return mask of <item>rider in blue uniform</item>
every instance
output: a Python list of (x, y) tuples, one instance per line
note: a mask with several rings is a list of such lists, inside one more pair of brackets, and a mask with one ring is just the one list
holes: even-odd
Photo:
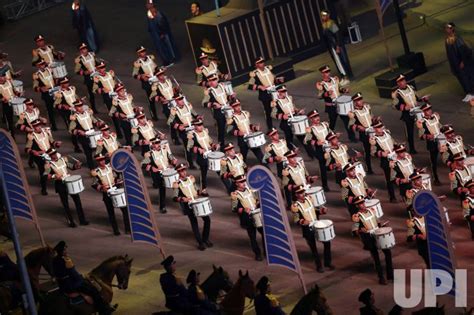
[(258, 293), (255, 298), (254, 302), (256, 313), (258, 315), (283, 315), (286, 313), (282, 309), (279, 302), (274, 295), (271, 294), (271, 288), (269, 278), (264, 276), (257, 282), (256, 286)]
[(217, 305), (211, 302), (207, 297), (205, 293), (200, 286), (200, 274), (193, 269), (189, 273), (187, 277), (186, 281), (189, 285), (188, 288), (188, 292), (189, 298), (193, 312), (193, 314), (200, 315), (215, 315), (220, 314)]
[(182, 314), (193, 314), (189, 298), (188, 291), (184, 285), (183, 280), (175, 275), (176, 267), (175, 265), (176, 263), (173, 256), (169, 256), (160, 263), (164, 268), (166, 272), (160, 275), (160, 281), (161, 287), (164, 293), (166, 298), (166, 302), (165, 306), (172, 311)]

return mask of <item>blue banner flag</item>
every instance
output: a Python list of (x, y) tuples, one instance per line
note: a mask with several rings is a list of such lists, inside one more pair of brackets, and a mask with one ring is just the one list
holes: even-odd
[(123, 174), (124, 185), (130, 220), (132, 241), (146, 243), (158, 247), (163, 255), (160, 239), (160, 235), (153, 214), (153, 208), (148, 193), (146, 184), (141, 171), (140, 166), (134, 155), (131, 152), (121, 149), (114, 152), (111, 159), (111, 165), (115, 171)]

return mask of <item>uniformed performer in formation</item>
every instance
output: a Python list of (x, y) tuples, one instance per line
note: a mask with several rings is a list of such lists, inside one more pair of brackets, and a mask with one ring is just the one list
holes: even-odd
[(76, 100), (73, 105), (74, 105), (74, 111), (70, 118), (69, 131), (72, 135), (76, 136), (81, 147), (86, 157), (87, 164), (89, 169), (93, 169), (95, 165), (93, 158), (93, 150), (91, 147), (91, 143), (88, 136), (90, 133), (95, 131), (94, 126), (99, 127), (103, 124), (93, 115), (92, 109), (85, 110), (83, 102), (80, 100)]
[(427, 268), (430, 268), (429, 260), (429, 256), (426, 232), (425, 224), (425, 220), (423, 216), (420, 216), (413, 212), (413, 217), (407, 220), (407, 225), (408, 229), (407, 234), (407, 242), (416, 242), (418, 253), (423, 259), (425, 263)]
[(366, 167), (367, 165), (367, 174), (373, 174), (373, 171), (371, 161), (371, 146), (369, 141), (371, 133), (373, 135), (373, 127), (372, 127), (374, 120), (371, 110), (371, 106), (369, 104), (365, 103), (363, 98), (362, 93), (358, 92), (352, 96), (352, 100), (354, 105), (354, 110), (349, 113), (349, 127), (355, 132), (359, 131), (359, 139), (362, 143), (364, 148)]
[(331, 241), (322, 241), (324, 248), (324, 268), (317, 249), (316, 242), (315, 232), (312, 227), (312, 224), (319, 220), (321, 215), (327, 214), (327, 208), (323, 207), (315, 207), (310, 197), (305, 195), (306, 190), (304, 186), (298, 186), (295, 190), (295, 202), (291, 205), (291, 210), (298, 219), (298, 223), (301, 227), (303, 236), (311, 250), (316, 266), (318, 272), (323, 273), (325, 267), (332, 271), (336, 268), (332, 265), (331, 246)]
[(236, 99), (231, 102), (233, 113), (231, 118), (227, 119), (228, 131), (232, 134), (237, 137), (239, 149), (245, 161), (247, 160), (247, 156), (249, 149), (253, 152), (259, 164), (263, 163), (263, 153), (260, 147), (250, 148), (245, 137), (249, 136), (252, 133), (260, 130), (260, 125), (251, 124), (250, 119), (250, 112), (241, 110), (241, 105), (240, 100)]
[(200, 182), (202, 191), (206, 191), (207, 185), (208, 160), (207, 155), (210, 152), (218, 149), (218, 145), (214, 143), (212, 138), (209, 136), (209, 132), (207, 128), (204, 128), (202, 120), (198, 119), (193, 122), (194, 129), (188, 133), (188, 151), (192, 151), (196, 157), (196, 161), (200, 168), (201, 174)]
[(55, 81), (51, 69), (47, 67), (46, 61), (42, 59), (38, 59), (35, 64), (39, 70), (33, 73), (33, 89), (37, 92), (41, 93), (41, 97), (45, 104), (47, 111), (52, 130), (56, 131), (57, 129), (54, 110), (54, 100), (52, 94), (53, 90), (55, 87)]
[(196, 186), (195, 179), (192, 175), (187, 176), (186, 165), (180, 163), (175, 168), (179, 175), (179, 180), (173, 184), (175, 193), (174, 201), (179, 202), (185, 215), (187, 215), (191, 225), (192, 230), (198, 244), (198, 249), (202, 251), (213, 246), (213, 244), (209, 239), (211, 224), (210, 216), (200, 216), (204, 223), (203, 226), (202, 236), (199, 230), (198, 221), (189, 203), (202, 196), (207, 196), (206, 191), (198, 190)]
[(348, 153), (348, 149), (347, 145), (340, 143), (339, 139), (338, 134), (331, 132), (326, 136), (326, 141), (328, 142), (329, 148), (325, 151), (324, 156), (326, 160), (326, 165), (329, 170), (335, 170), (335, 179), (337, 184), (340, 185), (341, 181), (344, 177), (344, 167), (348, 164), (353, 160)]
[(319, 168), (323, 187), (326, 192), (330, 191), (328, 184), (327, 175), (327, 169), (325, 156), (326, 150), (330, 148), (326, 139), (327, 135), (332, 132), (329, 128), (329, 125), (326, 121), (322, 122), (318, 110), (313, 110), (307, 114), (309, 121), (310, 119), (309, 127), (307, 127), (304, 142), (307, 147), (308, 145), (312, 157), (317, 159), (319, 163)]
[(220, 80), (226, 81), (230, 79), (230, 74), (222, 74), (218, 68), (218, 64), (214, 60), (210, 60), (209, 56), (203, 52), (199, 55), (199, 60), (202, 66), (198, 66), (195, 71), (197, 80), (197, 84), (203, 87), (208, 87), (208, 77), (212, 75), (217, 74)]
[(296, 159), (297, 155), (295, 151), (291, 150), (284, 154), (288, 162), (282, 172), (282, 183), (284, 190), (287, 202), (287, 206), (289, 209), (294, 198), (294, 191), (298, 186), (302, 186), (306, 187), (310, 184), (315, 182), (318, 178), (318, 176), (310, 176), (302, 160), (299, 161)]
[(271, 284), (269, 278), (264, 276), (256, 283), (256, 288), (258, 291), (254, 301), (255, 307), (256, 315), (283, 315), (286, 313), (282, 309), (280, 303), (276, 297), (272, 293), (271, 288)]
[(138, 54), (138, 59), (134, 62), (132, 76), (136, 79), (140, 80), (142, 88), (145, 92), (148, 100), (149, 100), (149, 109), (153, 120), (158, 120), (155, 103), (155, 99), (150, 97), (152, 92), (150, 80), (154, 75), (157, 68), (157, 66), (154, 55), (148, 54), (146, 48), (140, 45), (136, 50), (137, 56)]
[(208, 88), (204, 92), (203, 106), (211, 109), (215, 120), (217, 125), (218, 141), (222, 148), (225, 144), (226, 118), (224, 111), (225, 109), (230, 110), (230, 103), (235, 97), (235, 93), (229, 94), (223, 84), (218, 82), (218, 76), (219, 75), (215, 74), (208, 77)]
[(46, 44), (45, 38), (41, 35), (37, 35), (34, 39), (37, 47), (32, 50), (32, 64), (34, 65), (40, 60), (44, 60), (48, 66), (55, 61), (63, 60), (65, 56), (65, 53), (56, 50), (53, 45)]
[(50, 158), (50, 160), (46, 162), (44, 175), (47, 179), (54, 180), (56, 193), (59, 195), (61, 203), (63, 206), (69, 227), (75, 228), (76, 226), (69, 207), (68, 195), (71, 197), (75, 205), (80, 225), (88, 225), (89, 223), (85, 217), (81, 201), (79, 194), (69, 194), (64, 179), (71, 175), (68, 171), (68, 168), (77, 168), (77, 166), (72, 166), (66, 157), (62, 156), (54, 148), (50, 148), (46, 153)]
[(187, 149), (188, 139), (187, 135), (189, 131), (193, 130), (194, 127), (192, 123), (194, 119), (202, 119), (202, 116), (199, 116), (195, 111), (191, 103), (187, 102), (182, 94), (178, 94), (174, 99), (176, 103), (176, 106), (172, 107), (170, 111), (170, 115), (167, 122), (170, 127), (176, 130), (178, 136), (181, 140), (183, 144), (186, 157), (190, 169), (195, 169), (193, 158), (193, 153)]
[(422, 177), (423, 173), (421, 169), (415, 169), (413, 173), (410, 176), (410, 184), (407, 188), (406, 192), (405, 193), (405, 200), (407, 207), (407, 214), (409, 218), (412, 218), (415, 214), (413, 207), (413, 201), (415, 196), (419, 191), (424, 190), (429, 190), (429, 187), (425, 186), (423, 183)]
[(133, 145), (138, 145), (141, 149), (141, 153), (142, 155), (149, 150), (149, 147), (151, 139), (159, 137), (160, 139), (164, 139), (164, 134), (155, 130), (154, 126), (152, 121), (147, 119), (144, 113), (139, 113), (135, 116), (138, 121), (138, 124), (136, 128), (132, 128), (132, 141)]
[[(272, 128), (267, 132), (267, 136), (270, 138), (270, 142), (266, 145), (265, 150), (265, 154), (263, 160), (266, 163), (276, 163), (277, 172), (277, 176), (282, 179), (282, 172), (284, 167), (284, 163), (286, 160), (285, 153), (289, 151), (289, 147), (288, 147), (285, 139), (280, 139), (278, 131), (276, 128)], [(296, 152), (299, 151), (295, 146), (290, 148)]]
[[(109, 220), (113, 230), (113, 234), (117, 236), (121, 234), (120, 233), (116, 219), (114, 207), (109, 192), (110, 191), (117, 188), (117, 186), (122, 184), (122, 180), (120, 179), (118, 174), (115, 173), (109, 163), (106, 162), (106, 157), (100, 154), (95, 156), (95, 160), (97, 161), (98, 167), (91, 172), (91, 176), (93, 177), (93, 182), (92, 187), (96, 189), (97, 191), (102, 192), (102, 199), (106, 208)], [(127, 206), (120, 208), (123, 217), (125, 233), (130, 234), (130, 221)]]
[(386, 271), (386, 278), (385, 278), (379, 255), (375, 237), (372, 232), (383, 225), (378, 222), (375, 212), (371, 209), (367, 208), (365, 204), (365, 200), (364, 196), (356, 196), (353, 203), (357, 206), (357, 212), (352, 217), (353, 221), (358, 225), (358, 233), (364, 246), (363, 249), (370, 251), (372, 257), (374, 261), (380, 284), (385, 285), (387, 284), (387, 280), (393, 280), (393, 269), (391, 249), (381, 249), (385, 257)]
[(32, 158), (38, 169), (39, 173), (41, 189), (41, 195), (48, 195), (47, 188), (47, 178), (44, 177), (45, 165), (46, 159), (50, 158), (45, 154), (51, 147), (57, 148), (61, 146), (62, 142), (60, 141), (55, 141), (49, 127), (42, 127), (42, 122), (38, 119), (31, 123), (33, 130), (27, 134), (27, 141), (25, 145), (25, 152), (29, 154)]
[(411, 154), (407, 153), (406, 148), (404, 144), (394, 144), (394, 151), (396, 155), (395, 159), (390, 161), (391, 175), (391, 179), (395, 184), (399, 186), (400, 192), (400, 196), (404, 199), (406, 195), (406, 191), (409, 187), (410, 179), (410, 175), (414, 172), (415, 168)]
[(15, 132), (15, 125), (13, 116), (13, 110), (12, 106), (10, 102), (13, 98), (20, 95), (20, 92), (15, 91), (12, 80), (8, 78), (6, 72), (0, 72), (0, 97), (3, 115), (2, 120), (6, 121), (8, 129), (14, 138)]
[(131, 119), (135, 119), (135, 115), (138, 110), (134, 105), (133, 99), (133, 95), (127, 92), (126, 88), (122, 83), (118, 83), (115, 87), (114, 92), (118, 94), (112, 98), (112, 106), (109, 112), (109, 116), (111, 116), (113, 121), (117, 121), (117, 125), (119, 125), (121, 130), (125, 138), (126, 144), (128, 146), (132, 146), (132, 135), (131, 131), (132, 127), (131, 123)]
[(20, 131), (27, 133), (33, 131), (32, 122), (39, 119), (43, 125), (47, 124), (47, 119), (40, 116), (40, 112), (39, 108), (35, 105), (33, 100), (30, 98), (24, 100), (24, 103), (26, 108), (19, 116), (17, 121), (16, 126)]
[(451, 165), (453, 161), (453, 156), (458, 153), (461, 153), (465, 158), (469, 155), (474, 155), (474, 148), (467, 148), (464, 143), (463, 139), (461, 135), (456, 134), (452, 126), (446, 125), (441, 128), (441, 130), (446, 138), (446, 143), (441, 145), (439, 149), (441, 154), (442, 160), (447, 166), (451, 168)]
[(94, 52), (90, 52), (86, 43), (81, 43), (78, 48), (79, 52), (79, 56), (75, 60), (75, 67), (74, 72), (84, 77), (84, 83), (87, 89), (89, 97), (89, 101), (94, 112), (97, 113), (95, 101), (95, 95), (93, 91), (93, 85), (94, 83), (93, 76), (97, 74), (96, 70), (96, 66), (98, 62)]
[(428, 103), (426, 103), (421, 106), (421, 110), (423, 111), (423, 116), (421, 120), (417, 120), (417, 126), (419, 130), (419, 136), (421, 139), (426, 141), (427, 148), (430, 154), (430, 158), (432, 173), (434, 177), (434, 185), (440, 185), (439, 176), (438, 178), (437, 167), (439, 151), (437, 141), (437, 137), (441, 135), (441, 129), (442, 125), (440, 121), (440, 117), (438, 113), (433, 113), (432, 106)]
[(191, 305), (188, 297), (188, 293), (185, 287), (184, 282), (182, 278), (176, 275), (176, 262), (173, 256), (169, 256), (160, 263), (166, 271), (160, 275), (160, 284), (162, 289), (165, 296), (165, 306), (170, 310), (177, 313), (182, 314), (190, 314), (191, 310)]
[(354, 164), (349, 163), (344, 167), (345, 177), (341, 182), (341, 192), (342, 198), (345, 202), (349, 213), (351, 216), (357, 212), (357, 207), (355, 203), (355, 199), (358, 195), (368, 199), (372, 198), (375, 192), (369, 187), (364, 178), (363, 174), (357, 173), (356, 169)]
[(474, 181), (471, 179), (467, 184), (466, 182), (466, 187), (469, 191), (462, 203), (463, 211), (463, 215), (467, 222), (471, 233), (471, 239), (474, 240)]
[(145, 166), (146, 171), (150, 172), (153, 183), (153, 188), (159, 188), (159, 195), (160, 213), (167, 213), (166, 206), (166, 189), (163, 177), (163, 171), (176, 165), (178, 161), (172, 153), (168, 144), (162, 144), (160, 138), (156, 138), (151, 140), (151, 146), (149, 151), (144, 154), (144, 159), (141, 164)]
[(396, 154), (394, 151), (394, 141), (389, 130), (387, 130), (382, 122), (378, 120), (373, 126), (375, 133), (370, 137), (371, 151), (372, 155), (380, 159), (380, 166), (384, 173), (387, 188), (390, 200), (391, 203), (397, 202), (394, 189), (393, 184), (391, 177), (391, 173), (390, 162), (396, 158)]
[[(112, 105), (112, 96), (114, 93), (114, 89), (117, 83), (116, 77), (114, 71), (112, 70), (107, 71), (105, 62), (101, 62), (96, 65), (97, 74), (93, 78), (94, 82), (93, 87), (93, 92), (102, 95), (103, 101), (106, 106), (108, 111), (110, 112)], [(117, 120), (113, 119), (115, 129), (120, 140), (122, 137), (121, 130)]]
[(337, 112), (336, 99), (343, 94), (348, 93), (349, 89), (341, 84), (344, 83), (336, 76), (331, 76), (331, 71), (330, 66), (326, 65), (319, 68), (322, 76), (322, 80), (316, 83), (316, 88), (318, 93), (318, 97), (324, 101), (325, 105), (325, 112), (328, 113), (329, 123), (329, 127), (331, 130), (335, 130), (338, 115), (343, 123), (348, 135), (350, 141), (356, 142), (355, 134), (353, 130), (349, 128), (349, 116), (340, 115), (339, 116)]
[(469, 181), (473, 179), (473, 175), (469, 166), (465, 165), (464, 161), (465, 159), (461, 153), (454, 154), (452, 167), (453, 171), (449, 173), (449, 176), (451, 184), (451, 190), (462, 200), (468, 192), (466, 185)]
[(245, 175), (247, 172), (247, 166), (241, 153), (236, 153), (233, 144), (229, 142), (224, 148), (225, 157), (221, 161), (221, 165), (220, 176), (229, 194), (236, 189), (235, 184), (235, 178)]
[(406, 129), (407, 141), (408, 141), (409, 149), (410, 154), (416, 154), (414, 138), (414, 130), (416, 117), (412, 110), (416, 107), (418, 107), (418, 102), (423, 100), (418, 95), (415, 88), (407, 83), (406, 79), (404, 75), (400, 74), (396, 80), (397, 85), (397, 89), (392, 92), (392, 103), (395, 108), (401, 112), (401, 116), (400, 120), (404, 121)]
[[(238, 175), (235, 179), (236, 190), (232, 192), (231, 196), (232, 204), (232, 212), (237, 213), (240, 219), (240, 226), (246, 228), (250, 241), (252, 250), (255, 255), (255, 260), (262, 261), (262, 252), (257, 241), (257, 232), (261, 235), (262, 239), (263, 248), (265, 248), (264, 244), (262, 216), (259, 202), (258, 193), (247, 186), (245, 175)], [(260, 211), (259, 213), (253, 213), (257, 211)]]
[(267, 128), (270, 130), (273, 128), (272, 115), (272, 110), (271, 103), (273, 99), (272, 94), (276, 92), (276, 85), (283, 83), (284, 79), (283, 77), (276, 77), (272, 70), (273, 69), (271, 65), (266, 65), (263, 57), (256, 58), (255, 65), (256, 69), (250, 72), (250, 79), (248, 85), (249, 90), (258, 91), (259, 95), (258, 98), (262, 103), (265, 115)]
[(105, 124), (100, 127), (100, 131), (102, 132), (101, 138), (97, 140), (97, 146), (95, 151), (94, 156), (100, 154), (101, 154), (111, 159), (112, 154), (117, 150), (122, 147), (121, 143), (117, 140), (117, 136), (115, 132), (111, 131), (109, 125)]
[(8, 59), (8, 53), (0, 51), (0, 72), (5, 73), (6, 73), (7, 80), (8, 79), (14, 79), (20, 77), (22, 74), (22, 70), (16, 71), (14, 69), (12, 63)]

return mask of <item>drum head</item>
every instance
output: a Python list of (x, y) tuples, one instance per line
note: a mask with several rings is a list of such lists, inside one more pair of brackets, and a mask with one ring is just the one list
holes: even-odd
[(375, 230), (375, 234), (380, 235), (387, 234), (392, 232), (392, 228), (390, 227), (381, 227)]
[(352, 101), (352, 100), (351, 96), (347, 95), (343, 95), (339, 96), (336, 100), (336, 102), (341, 103), (347, 103)]
[(375, 205), (380, 203), (380, 200), (378, 199), (371, 199), (369, 200), (365, 200), (365, 203), (366, 207), (370, 207), (375, 206)]
[(218, 151), (213, 151), (208, 154), (208, 158), (211, 159), (221, 159), (226, 155), (222, 152)]
[(428, 174), (422, 174), (422, 180), (425, 180), (423, 181), (428, 180), (432, 177)]
[(205, 202), (209, 200), (209, 198), (207, 197), (201, 197), (196, 199), (192, 202), (191, 203), (193, 204)]
[(318, 228), (325, 228), (333, 224), (334, 223), (330, 220), (319, 220), (314, 222), (313, 227)]
[(169, 168), (162, 171), (163, 176), (172, 176), (178, 173), (177, 172), (176, 170), (172, 168)]
[(69, 181), (71, 182), (76, 181), (81, 179), (81, 176), (79, 175), (71, 175), (69, 176), (64, 180)]

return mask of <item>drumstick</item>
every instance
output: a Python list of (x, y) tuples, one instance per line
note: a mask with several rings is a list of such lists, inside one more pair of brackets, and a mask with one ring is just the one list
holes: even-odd
[(373, 198), (375, 195), (377, 191), (377, 190), (376, 188), (370, 196), (370, 198)]
[(381, 226), (385, 226), (389, 224), (390, 221), (388, 220), (386, 221), (382, 223), (381, 222)]

